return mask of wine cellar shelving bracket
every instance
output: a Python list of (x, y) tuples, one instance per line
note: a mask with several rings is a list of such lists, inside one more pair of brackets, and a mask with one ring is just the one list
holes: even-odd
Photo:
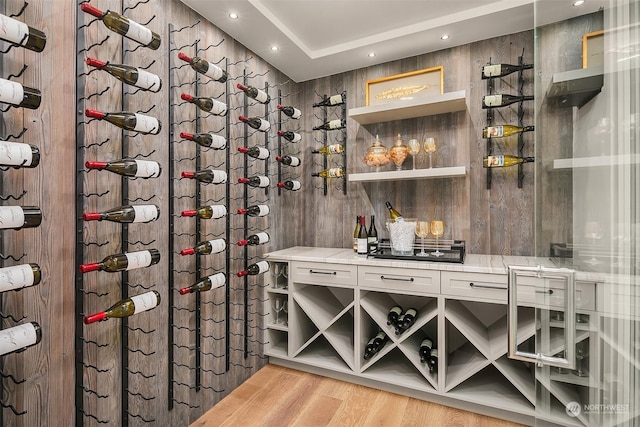
[[(339, 106), (341, 110), (340, 113), (340, 117), (345, 125), (340, 131), (342, 136), (341, 143), (343, 146), (343, 151), (341, 155), (340, 167), (343, 169), (342, 184), (342, 191), (345, 196), (347, 193), (347, 142), (347, 128), (346, 124), (347, 120), (347, 95), (346, 91), (343, 91), (343, 103)], [(323, 124), (327, 122), (329, 115), (328, 110), (329, 106), (323, 105), (321, 106), (316, 106), (313, 108), (320, 108), (322, 112), (322, 118)], [(329, 142), (328, 133), (327, 131), (323, 131), (322, 142), (323, 146), (327, 146)], [(323, 170), (327, 170), (329, 167), (329, 159), (327, 155), (323, 155)], [(328, 193), (328, 185), (329, 179), (323, 179), (323, 193), (325, 197)], [(327, 101), (330, 97), (325, 94), (321, 96), (323, 101)]]

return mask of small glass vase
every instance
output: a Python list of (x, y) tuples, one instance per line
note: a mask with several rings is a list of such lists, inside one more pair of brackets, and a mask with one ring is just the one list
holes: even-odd
[(387, 149), (382, 143), (379, 139), (378, 135), (376, 135), (376, 139), (371, 147), (369, 147), (365, 155), (364, 159), (364, 163), (368, 166), (375, 166), (377, 172), (381, 166), (387, 165), (390, 161), (390, 157)]
[(402, 139), (400, 134), (399, 134), (393, 146), (390, 151), (390, 156), (396, 167), (396, 170), (402, 170), (402, 165), (406, 159), (408, 154), (408, 148), (404, 143)]

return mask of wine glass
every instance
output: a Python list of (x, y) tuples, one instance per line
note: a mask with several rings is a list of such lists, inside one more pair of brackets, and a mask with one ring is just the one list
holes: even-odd
[(579, 377), (585, 377), (589, 375), (589, 371), (587, 367), (585, 367), (585, 360), (588, 356), (588, 342), (585, 340), (576, 344), (576, 370), (572, 370), (573, 374)]
[(435, 138), (431, 137), (427, 137), (424, 141), (424, 148), (425, 152), (429, 155), (429, 168), (432, 168), (432, 155), (437, 149)]
[(421, 145), (419, 141), (416, 139), (410, 139), (408, 142), (408, 153), (413, 156), (412, 157), (413, 165), (413, 169), (416, 169), (416, 156), (420, 153), (421, 149)]
[(283, 312), (287, 315), (285, 316), (284, 325), (287, 326), (288, 326), (288, 302), (285, 298), (283, 305)]
[(444, 225), (443, 221), (439, 220), (435, 220), (430, 222), (430, 229), (431, 233), (436, 239), (436, 251), (430, 254), (437, 257), (443, 256), (445, 254), (439, 250), (438, 239), (444, 235)]
[(425, 252), (424, 247), (424, 238), (428, 237), (430, 230), (430, 223), (427, 221), (417, 221), (415, 228), (415, 234), (421, 238), (421, 252), (415, 255), (425, 257), (429, 255), (429, 254)]
[(279, 288), (279, 277), (281, 268), (281, 264), (276, 262), (277, 263), (273, 263), (273, 274), (274, 282), (273, 287), (275, 288)]
[[(600, 223), (596, 221), (588, 221), (585, 225), (585, 235), (586, 239), (590, 240), (595, 247), (596, 242), (604, 237), (604, 233), (602, 227)], [(591, 259), (585, 261), (590, 264), (599, 264), (600, 262), (595, 257), (595, 248), (594, 248)]]
[(284, 310), (284, 306), (283, 301), (281, 298), (276, 298), (274, 301), (275, 321), (274, 320), (275, 325), (280, 323), (279, 317), (279, 313), (283, 311)]

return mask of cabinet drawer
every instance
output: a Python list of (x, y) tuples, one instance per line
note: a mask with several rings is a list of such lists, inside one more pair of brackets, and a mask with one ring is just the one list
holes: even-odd
[(634, 285), (613, 283), (598, 283), (598, 306), (597, 308), (599, 312), (613, 314), (621, 316), (629, 316), (635, 318), (640, 318), (640, 295)]
[(507, 300), (507, 275), (477, 273), (449, 272), (443, 271), (441, 277), (443, 294), (462, 296), (471, 299), (479, 298), (499, 301), (506, 304)]
[(434, 270), (423, 270), (413, 269), (359, 266), (358, 269), (358, 287), (377, 288), (409, 292), (413, 292), (437, 294), (440, 293), (440, 271)]
[[(523, 276), (518, 278), (518, 285), (517, 294), (519, 303), (523, 305), (532, 305), (540, 307), (548, 307), (561, 308), (565, 307), (565, 299), (566, 291), (564, 282), (560, 280), (549, 279), (545, 280), (532, 277)], [(595, 310), (595, 283), (591, 282), (576, 281), (575, 288), (575, 308), (581, 310)]]
[(303, 262), (295, 262), (291, 263), (292, 279), (294, 283), (302, 283), (326, 285), (342, 285), (352, 287), (356, 287), (357, 275), (357, 266), (353, 265), (343, 264)]

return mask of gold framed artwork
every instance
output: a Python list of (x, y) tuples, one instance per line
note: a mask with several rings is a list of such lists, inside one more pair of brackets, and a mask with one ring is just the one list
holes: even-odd
[(583, 68), (602, 66), (604, 63), (604, 30), (584, 34), (582, 42), (582, 63)]
[(422, 98), (443, 93), (443, 66), (439, 66), (420, 70), (366, 81), (366, 106), (373, 106), (402, 100)]

